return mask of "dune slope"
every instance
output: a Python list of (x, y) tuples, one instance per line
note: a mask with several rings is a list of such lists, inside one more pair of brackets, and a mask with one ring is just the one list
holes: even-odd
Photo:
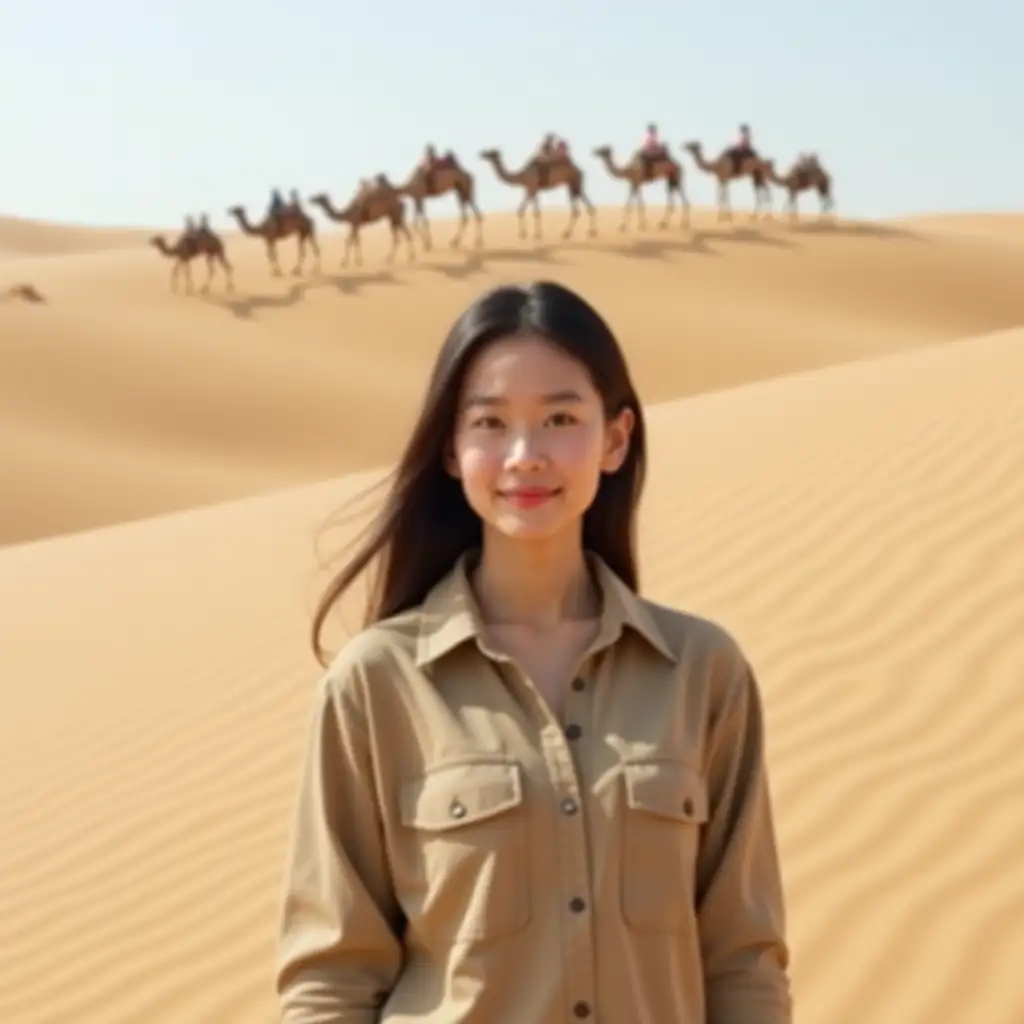
[[(323, 233), (324, 273), (318, 278), (272, 280), (260, 244), (228, 235), (228, 250), (236, 264), (237, 294), (189, 298), (169, 293), (169, 263), (145, 245), (106, 251), (64, 254), (11, 258), (3, 264), (4, 280), (31, 282), (47, 296), (47, 304), (0, 303), (0, 476), (15, 499), (0, 506), (0, 544), (28, 540), (253, 494), (378, 465), (394, 458), (440, 340), (457, 313), (483, 289), (501, 282), (544, 277), (560, 279), (593, 299), (624, 338), (644, 398), (656, 402), (818, 366), (831, 365), (1024, 322), (1024, 289), (1003, 241), (992, 237), (872, 223), (817, 224), (717, 227), (707, 211), (696, 211), (693, 230), (620, 236), (617, 210), (601, 210), (601, 237), (540, 246), (518, 240), (511, 215), (488, 215), (484, 251), (461, 256), (443, 248), (389, 271), (383, 264), (384, 232), (368, 230), (363, 270), (338, 271), (342, 241), (336, 232)], [(547, 213), (547, 236), (555, 240), (566, 214), (554, 209)], [(444, 244), (452, 225), (436, 222), (435, 237)], [(282, 244), (282, 264), (290, 268), (294, 249)], [(12, 230), (0, 223), (0, 249)]]
[[(1024, 1018), (1024, 817), (1019, 813), (1024, 782), (1024, 473), (1023, 332), (1019, 329), (671, 402), (650, 409), (653, 473), (643, 517), (642, 558), (651, 595), (718, 618), (742, 640), (759, 671), (767, 705), (770, 759), (790, 909), (798, 1019), (803, 1024), (1015, 1024)], [(276, 1019), (270, 987), (275, 909), (290, 804), (316, 667), (305, 649), (315, 528), (336, 504), (371, 478), (349, 478), (0, 551), (0, 618), (7, 631), (0, 652), (0, 835), (0, 1019), (15, 1022), (238, 1024)]]

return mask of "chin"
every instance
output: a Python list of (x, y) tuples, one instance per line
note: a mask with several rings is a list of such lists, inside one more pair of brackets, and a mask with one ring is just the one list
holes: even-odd
[(505, 512), (495, 517), (488, 525), (494, 533), (512, 540), (530, 542), (539, 542), (548, 541), (566, 532), (570, 525), (562, 515), (556, 517), (534, 513), (520, 514)]

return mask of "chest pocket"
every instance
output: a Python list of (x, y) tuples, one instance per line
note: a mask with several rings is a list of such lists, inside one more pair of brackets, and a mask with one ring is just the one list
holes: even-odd
[(396, 874), (407, 882), (400, 895), (409, 923), (428, 944), (485, 941), (509, 935), (527, 926), (530, 916), (527, 826), (520, 765), (506, 761), (475, 762), (434, 766), (418, 778), (408, 780), (402, 785), (399, 812), (403, 828), (404, 870)]
[(669, 760), (647, 760), (624, 764), (625, 811), (622, 817), (622, 908), (626, 923), (640, 931), (677, 931), (694, 915), (696, 861), (699, 848), (701, 827), (709, 818), (707, 784), (700, 771), (688, 763)]

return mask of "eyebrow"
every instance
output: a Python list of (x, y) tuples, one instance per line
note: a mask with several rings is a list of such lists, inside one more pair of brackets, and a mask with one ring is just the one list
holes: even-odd
[[(558, 404), (576, 402), (583, 402), (583, 397), (573, 389), (565, 389), (540, 396), (540, 401), (545, 404)], [(464, 408), (479, 407), (494, 407), (508, 404), (508, 400), (500, 396), (481, 394), (475, 394), (468, 397), (464, 403)]]

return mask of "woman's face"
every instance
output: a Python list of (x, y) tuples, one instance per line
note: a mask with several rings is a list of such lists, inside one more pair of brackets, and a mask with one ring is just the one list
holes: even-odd
[(467, 373), (460, 397), (448, 471), (460, 480), (468, 502), (484, 523), (484, 530), (520, 540), (547, 540), (569, 533), (579, 534), (582, 517), (596, 496), (602, 473), (615, 473), (626, 458), (634, 418), (631, 410), (625, 410), (609, 423), (605, 418), (602, 402), (584, 366), (542, 338), (525, 334), (493, 342), (474, 360)]

